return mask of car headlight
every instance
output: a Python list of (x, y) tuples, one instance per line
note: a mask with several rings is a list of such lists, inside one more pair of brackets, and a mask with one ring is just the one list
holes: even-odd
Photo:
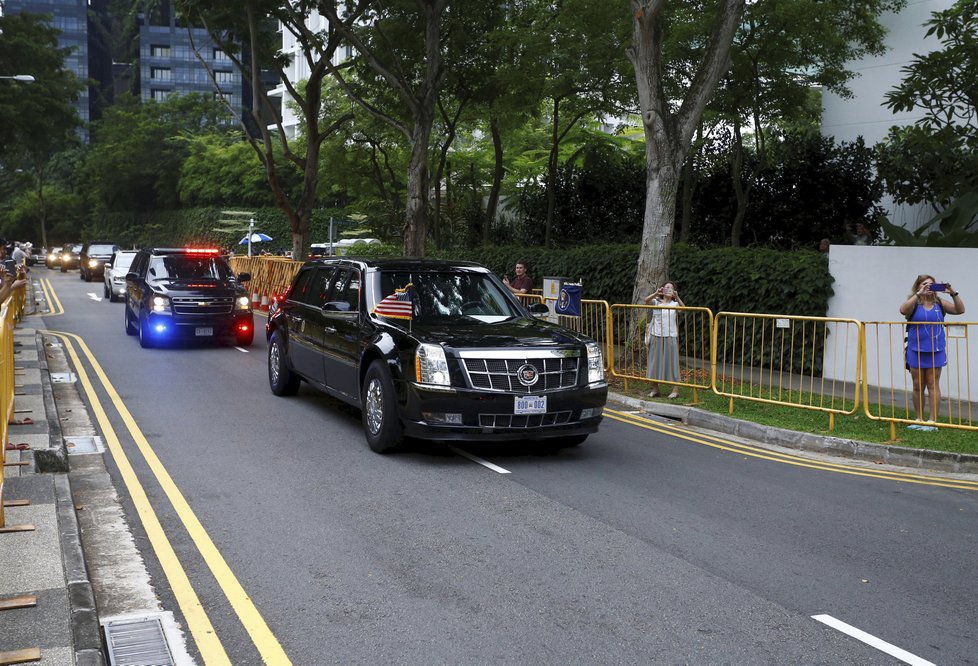
[(124, 284), (125, 282), (125, 277), (122, 275), (113, 275), (112, 280), (113, 284)]
[(442, 386), (450, 386), (451, 382), (445, 353), (443, 348), (437, 345), (427, 344), (420, 344), (416, 352), (416, 379), (419, 383)]
[(48, 259), (52, 261), (56, 260), (57, 259), (57, 255), (53, 253), (52, 253), (48, 255)]
[(151, 299), (150, 303), (152, 307), (153, 312), (168, 312), (170, 309), (170, 299), (164, 296), (158, 295), (154, 295)]
[(88, 262), (88, 266), (91, 268), (95, 268), (99, 265), (99, 261), (95, 259), (90, 259)]
[(251, 304), (250, 299), (246, 296), (238, 296), (235, 303), (237, 310), (246, 311), (251, 308)]
[(588, 373), (588, 383), (594, 383), (604, 381), (603, 357), (599, 343), (594, 342), (590, 342), (586, 344), (587, 351)]

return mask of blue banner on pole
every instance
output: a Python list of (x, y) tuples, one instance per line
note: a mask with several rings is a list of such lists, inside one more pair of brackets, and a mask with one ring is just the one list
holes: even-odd
[(558, 315), (569, 316), (581, 316), (581, 308), (582, 286), (573, 284), (564, 284), (560, 290), (559, 296), (555, 305), (555, 310)]

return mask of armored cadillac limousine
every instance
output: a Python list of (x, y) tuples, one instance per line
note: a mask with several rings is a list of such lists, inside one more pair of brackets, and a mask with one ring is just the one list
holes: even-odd
[(304, 264), (267, 322), (269, 384), (274, 395), (295, 395), (302, 381), (360, 409), (367, 442), (376, 453), (396, 449), (405, 437), (440, 440), (549, 440), (561, 446), (576, 446), (598, 429), (607, 396), (600, 345), (588, 337), (533, 316), (546, 312), (546, 305), (536, 304), (527, 309), (490, 270), (474, 263), (405, 259), (343, 259), (314, 260)]

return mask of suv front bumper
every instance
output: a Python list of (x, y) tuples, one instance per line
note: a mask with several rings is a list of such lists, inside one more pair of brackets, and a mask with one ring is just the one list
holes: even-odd
[(159, 341), (172, 340), (192, 340), (225, 339), (241, 337), (254, 330), (254, 319), (252, 311), (243, 311), (236, 313), (205, 317), (187, 317), (175, 316), (170, 313), (150, 313), (146, 315), (146, 323), (149, 334)]

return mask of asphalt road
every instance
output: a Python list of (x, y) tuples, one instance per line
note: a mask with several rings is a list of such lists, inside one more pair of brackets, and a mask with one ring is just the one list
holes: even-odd
[[(869, 468), (813, 469), (796, 460), (766, 460), (749, 449), (723, 450), (676, 429), (616, 416), (577, 449), (557, 451), (520, 445), (451, 447), (428, 443), (385, 457), (368, 451), (356, 412), (304, 387), (295, 398), (277, 398), (268, 391), (263, 331), (250, 348), (192, 347), (144, 350), (124, 332), (123, 304), (100, 301), (102, 286), (38, 267), (34, 274), (50, 281), (65, 313), (44, 319), (48, 328), (80, 335), (283, 652), (293, 664), (459, 663), (606, 664), (640, 663), (875, 664), (904, 663), (969, 664), (978, 662), (978, 492), (882, 478)], [(265, 641), (225, 594), (227, 574), (214, 573), (131, 437), (122, 442), (232, 664), (261, 664)], [(179, 610), (130, 502), (127, 511), (161, 596), (170, 610)], [(826, 614), (909, 653), (898, 658), (812, 618)], [(119, 433), (127, 430), (103, 386), (98, 390)], [(117, 465), (105, 454), (122, 493)]]

